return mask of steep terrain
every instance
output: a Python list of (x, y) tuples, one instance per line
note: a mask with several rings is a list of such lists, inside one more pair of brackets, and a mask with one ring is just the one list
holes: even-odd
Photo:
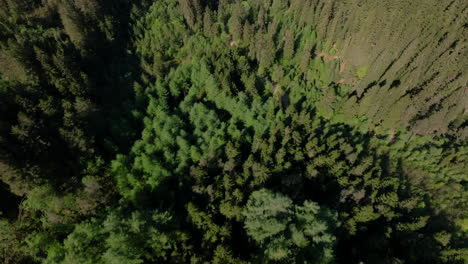
[[(312, 21), (318, 33), (318, 39), (335, 48), (337, 60), (345, 65), (340, 69), (335, 65), (335, 71), (341, 73), (338, 78), (352, 86), (346, 105), (347, 118), (364, 115), (383, 130), (395, 129), (401, 127), (408, 127), (419, 134), (431, 134), (435, 133), (455, 136), (464, 139), (468, 136), (467, 120), (468, 116), (468, 91), (466, 70), (468, 66), (466, 40), (468, 33), (467, 21), (468, 15), (468, 7), (465, 1), (363, 1), (347, 0), (345, 1), (314, 1), (308, 2), (296, 1), (304, 4), (297, 9), (304, 12), (312, 8), (314, 16), (303, 16)], [(365, 72), (359, 77), (359, 71)]]
[(183, 0), (106, 1), (102, 0), (0, 0), (0, 263), (244, 263), (459, 264), (468, 262), (468, 197), (466, 188), (468, 179), (467, 56), (467, 6), (464, 1), (264, 0), (233, 1)]

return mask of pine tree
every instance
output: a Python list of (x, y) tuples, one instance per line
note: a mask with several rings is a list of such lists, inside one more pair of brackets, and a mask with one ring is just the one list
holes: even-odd
[(285, 34), (284, 39), (284, 43), (283, 54), (284, 58), (289, 59), (290, 59), (293, 57), (294, 53), (295, 39), (294, 34), (292, 30), (288, 29)]

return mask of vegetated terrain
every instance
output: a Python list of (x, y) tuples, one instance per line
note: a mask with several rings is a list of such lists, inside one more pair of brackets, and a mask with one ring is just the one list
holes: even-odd
[(300, 263), (387, 264), (466, 263), (468, 259), (468, 79), (467, 28), (468, 6), (464, 0), (338, 1), (316, 0), (161, 0), (157, 1), (99, 0), (0, 0), (0, 257), (1, 263), (130, 263)]

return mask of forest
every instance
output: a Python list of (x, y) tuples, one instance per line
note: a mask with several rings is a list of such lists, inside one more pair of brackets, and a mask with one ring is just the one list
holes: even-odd
[(468, 4), (462, 0), (137, 0), (0, 0), (0, 264), (120, 264), (175, 263), (386, 264), (468, 264), (468, 31)]

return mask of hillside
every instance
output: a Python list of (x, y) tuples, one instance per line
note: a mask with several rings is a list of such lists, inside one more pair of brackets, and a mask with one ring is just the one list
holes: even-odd
[(276, 0), (255, 1), (164, 0), (118, 1), (93, 0), (0, 0), (0, 260), (4, 263), (317, 263), (386, 264), (465, 263), (468, 259), (468, 165), (467, 6), (464, 1)]

